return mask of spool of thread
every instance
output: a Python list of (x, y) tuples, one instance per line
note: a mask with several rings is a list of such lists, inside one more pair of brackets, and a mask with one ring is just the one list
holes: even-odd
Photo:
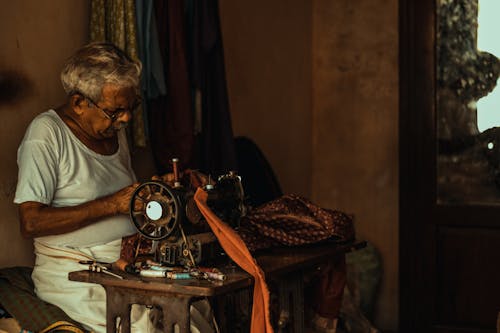
[(173, 171), (174, 175), (174, 183), (175, 183), (179, 182), (179, 178), (178, 165), (179, 159), (177, 158), (172, 158)]
[(225, 274), (214, 272), (205, 272), (205, 273), (209, 279), (211, 279), (221, 281), (225, 281), (227, 277), (226, 276)]
[(137, 270), (135, 266), (121, 258), (112, 264), (112, 265), (114, 268), (130, 274), (137, 274)]
[(150, 259), (147, 259), (146, 262), (147, 265), (152, 266), (160, 266), (162, 265), (158, 262), (154, 261)]
[(150, 266), (150, 268), (149, 269), (157, 271), (173, 271), (173, 268), (164, 266)]
[(149, 269), (144, 269), (139, 272), (140, 276), (147, 277), (165, 277), (167, 273), (166, 271), (161, 271)]
[(188, 273), (182, 273), (164, 272), (166, 273), (166, 277), (170, 279), (190, 279), (191, 277), (192, 276)]

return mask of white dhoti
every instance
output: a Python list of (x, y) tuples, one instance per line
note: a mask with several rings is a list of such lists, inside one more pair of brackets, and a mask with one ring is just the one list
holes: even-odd
[[(90, 331), (99, 333), (106, 332), (106, 297), (104, 288), (100, 285), (73, 281), (68, 280), (68, 272), (88, 269), (88, 265), (78, 264), (79, 260), (93, 260), (110, 263), (115, 261), (119, 258), (121, 239), (106, 244), (85, 248), (58, 247), (35, 241), (36, 261), (32, 276), (37, 296), (43, 300), (58, 306), (70, 317), (81, 324)], [(190, 308), (191, 320), (191, 332), (202, 333), (214, 332), (213, 325), (213, 315), (207, 300), (194, 303)], [(150, 319), (150, 310), (144, 306), (132, 306), (131, 319), (132, 332), (144, 333), (157, 332), (158, 330)]]

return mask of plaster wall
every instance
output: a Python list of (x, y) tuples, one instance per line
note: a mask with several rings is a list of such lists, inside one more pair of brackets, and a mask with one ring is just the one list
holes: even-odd
[(383, 277), (375, 312), (377, 327), (396, 330), (398, 313), (398, 70), (398, 1), (344, 0), (335, 1), (317, 0), (313, 3), (313, 83), (312, 186), (313, 199), (323, 206), (337, 207), (355, 215), (355, 225), (358, 238), (368, 240), (379, 250), (383, 261)]
[(255, 140), (269, 160), (285, 192), (295, 192), (309, 197), (322, 206), (338, 209), (355, 215), (355, 224), (358, 238), (367, 240), (375, 246), (381, 254), (383, 262), (383, 276), (375, 310), (376, 327), (387, 330), (396, 330), (398, 314), (398, 47), (398, 1), (343, 0), (245, 1), (220, 0), (228, 88), (235, 135), (245, 135)]
[(28, 124), (36, 115), (62, 103), (64, 95), (58, 76), (64, 60), (75, 50), (87, 42), (88, 30), (88, 0), (42, 0), (38, 1), (24, 0), (1, 1), (0, 40), (0, 71), (13, 71), (21, 83), (17, 98), (8, 104), (0, 103), (0, 141), (2, 145), (0, 152), (0, 210), (2, 214), (0, 221), (0, 267), (33, 264), (32, 241), (23, 239), (20, 234), (16, 204), (12, 204), (17, 178), (16, 151)]
[(311, 194), (311, 62), (311, 6), (309, 0), (271, 1), (260, 0), (246, 1), (219, 0), (224, 47), (227, 81), (234, 134), (242, 136), (246, 136), (255, 141), (271, 164), (284, 192), (301, 194), (307, 196)]

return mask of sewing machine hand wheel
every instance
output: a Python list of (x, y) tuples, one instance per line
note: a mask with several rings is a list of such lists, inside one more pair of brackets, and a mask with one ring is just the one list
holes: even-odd
[(180, 204), (178, 199), (171, 187), (161, 182), (152, 181), (141, 184), (132, 195), (130, 203), (130, 216), (133, 223), (139, 232), (147, 238), (155, 240), (160, 240), (169, 236), (176, 230), (181, 218), (180, 213)]

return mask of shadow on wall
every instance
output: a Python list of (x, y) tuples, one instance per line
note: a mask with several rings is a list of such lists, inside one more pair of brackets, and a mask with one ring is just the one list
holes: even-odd
[(7, 105), (11, 105), (16, 103), (20, 101), (30, 95), (33, 91), (33, 84), (23, 73), (13, 70), (8, 70), (0, 69), (0, 106)]

